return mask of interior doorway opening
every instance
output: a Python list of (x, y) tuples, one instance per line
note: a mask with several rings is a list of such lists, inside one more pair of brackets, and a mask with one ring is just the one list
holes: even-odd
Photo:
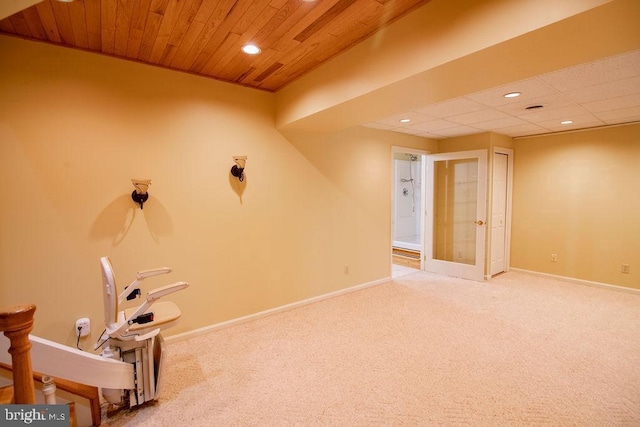
[(424, 180), (424, 158), (427, 152), (419, 150), (397, 147), (393, 147), (392, 208), (392, 264), (416, 269), (420, 269), (423, 254), (424, 190), (423, 184)]

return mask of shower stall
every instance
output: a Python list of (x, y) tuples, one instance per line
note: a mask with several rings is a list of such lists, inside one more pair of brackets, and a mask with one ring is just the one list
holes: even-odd
[(393, 157), (394, 172), (393, 241), (393, 247), (417, 252), (422, 251), (421, 241), (422, 229), (421, 223), (422, 201), (422, 155), (403, 152), (396, 152)]

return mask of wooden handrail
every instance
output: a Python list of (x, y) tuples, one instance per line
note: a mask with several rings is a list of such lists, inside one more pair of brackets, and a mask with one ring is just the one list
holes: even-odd
[[(57, 389), (62, 390), (89, 400), (89, 404), (91, 412), (92, 425), (97, 427), (101, 425), (101, 412), (98, 388), (93, 386), (89, 386), (60, 378), (54, 378), (54, 382)], [(42, 383), (43, 374), (35, 371), (33, 373), (33, 379), (38, 382)], [(12, 366), (0, 362), (0, 369), (7, 371), (12, 371)]]
[[(32, 345), (29, 338), (29, 333), (33, 330), (34, 314), (37, 307), (33, 304), (12, 306), (7, 309), (0, 309), (0, 329), (10, 341), (10, 346), (8, 351), (11, 355), (12, 360), (13, 394), (14, 398), (12, 403), (19, 404), (36, 404), (35, 390), (30, 352)], [(75, 411), (75, 402), (69, 403), (70, 411), (70, 426), (77, 427), (77, 423)]]
[(11, 354), (13, 370), (12, 370), (14, 393), (14, 400), (16, 404), (35, 404), (35, 389), (33, 379), (33, 373), (30, 355), (31, 343), (29, 339), (29, 334), (33, 328), (33, 319), (36, 308), (32, 303), (28, 305), (19, 305), (0, 310), (0, 329), (10, 341), (9, 353)]

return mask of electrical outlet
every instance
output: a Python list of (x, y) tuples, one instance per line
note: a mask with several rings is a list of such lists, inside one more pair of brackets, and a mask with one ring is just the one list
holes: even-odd
[(551, 262), (555, 262), (553, 263), (557, 262), (557, 256), (558, 258), (557, 254), (551, 254)]
[(88, 318), (81, 318), (76, 321), (75, 327), (76, 325), (76, 331), (80, 331), (80, 337), (88, 336), (90, 333), (90, 319)]
[(621, 273), (625, 274), (629, 274), (629, 264), (622, 264), (621, 267)]

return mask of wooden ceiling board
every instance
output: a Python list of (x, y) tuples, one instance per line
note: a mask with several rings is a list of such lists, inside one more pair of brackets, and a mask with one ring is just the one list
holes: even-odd
[[(0, 33), (47, 42), (70, 48), (76, 48), (196, 74), (216, 79), (271, 91), (276, 91), (418, 7), (426, 4), (430, 0), (318, 0), (314, 1), (292, 0), (76, 0), (68, 4), (53, 0), (44, 1), (0, 20)], [(241, 53), (241, 46), (253, 42), (263, 50), (259, 55), (251, 56)]]

